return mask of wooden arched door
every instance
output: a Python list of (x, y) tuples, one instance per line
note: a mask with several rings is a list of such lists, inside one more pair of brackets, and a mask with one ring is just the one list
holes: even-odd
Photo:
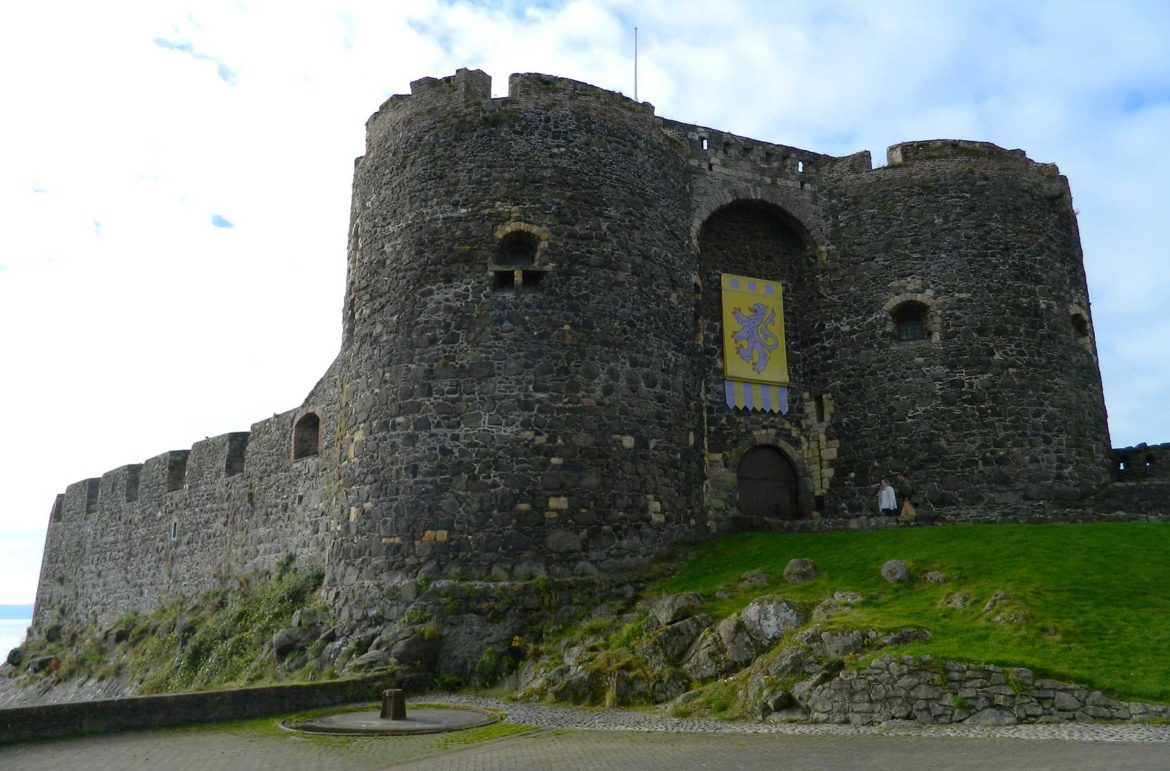
[(797, 473), (785, 455), (774, 447), (766, 446), (757, 446), (745, 453), (737, 468), (740, 520), (739, 529), (769, 529), (769, 522), (799, 518), (797, 496)]

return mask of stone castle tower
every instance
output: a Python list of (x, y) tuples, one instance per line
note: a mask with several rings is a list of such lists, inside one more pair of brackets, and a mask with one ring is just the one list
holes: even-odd
[[(652, 106), (575, 81), (534, 74), (512, 75), (507, 98), (491, 99), (489, 75), (464, 69), (445, 79), (424, 78), (385, 103), (367, 124), (367, 149), (355, 167), (342, 350), (300, 408), (233, 433), (71, 485), (52, 508), (35, 623), (63, 614), (101, 621), (170, 593), (191, 594), (291, 555), (326, 567), (327, 598), (347, 620), (394, 612), (377, 608), (386, 587), (413, 585), (417, 576), (511, 582), (543, 575), (584, 577), (635, 569), (665, 546), (731, 529), (839, 528), (873, 512), (875, 482), (894, 471), (908, 470), (929, 505), (956, 518), (986, 519), (1047, 501), (1076, 499), (1104, 485), (1110, 476), (1109, 440), (1078, 231), (1067, 183), (1055, 167), (986, 143), (946, 140), (895, 145), (885, 167), (874, 169), (868, 153), (833, 157), (655, 117)], [(787, 413), (728, 407), (723, 382), (720, 279), (727, 272), (782, 284), (790, 386)]]

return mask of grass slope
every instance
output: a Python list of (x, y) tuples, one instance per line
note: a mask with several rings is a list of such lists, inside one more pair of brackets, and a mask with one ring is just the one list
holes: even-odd
[[(697, 591), (709, 601), (705, 610), (719, 617), (738, 610), (759, 594), (777, 593), (810, 607), (836, 591), (859, 591), (866, 599), (854, 611), (829, 621), (829, 627), (891, 629), (913, 625), (931, 630), (934, 639), (893, 650), (949, 660), (1029, 667), (1041, 675), (1075, 681), (1123, 698), (1170, 703), (1170, 523), (1127, 523), (1065, 526), (988, 526), (912, 528), (885, 531), (794, 534), (738, 534), (719, 538), (702, 547), (675, 575), (652, 586), (651, 594)], [(982, 607), (997, 591), (1011, 596), (1003, 606), (1026, 612), (1026, 623), (994, 623)], [(819, 568), (818, 578), (801, 585), (786, 584), (780, 574), (790, 558), (810, 558)], [(908, 561), (915, 580), (905, 585), (890, 585), (879, 575), (882, 564), (891, 558)], [(743, 573), (756, 568), (768, 573), (768, 587), (736, 590), (736, 582)], [(965, 609), (944, 608), (942, 600), (959, 591), (973, 597)], [(943, 584), (926, 583), (919, 576), (934, 569), (948, 576)]]

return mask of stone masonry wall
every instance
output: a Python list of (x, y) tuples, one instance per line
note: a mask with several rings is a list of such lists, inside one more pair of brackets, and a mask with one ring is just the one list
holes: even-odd
[(798, 684), (796, 697), (813, 721), (867, 725), (893, 720), (910, 720), (940, 724), (1009, 725), (1019, 723), (1106, 720), (1163, 719), (1170, 715), (1170, 707), (1121, 701), (1076, 684), (1035, 677), (1030, 669), (948, 663), (940, 668), (930, 657), (884, 656), (860, 670), (847, 670), (823, 682)]
[[(661, 548), (696, 531), (702, 480), (701, 430), (692, 343), (686, 168), (678, 144), (661, 131), (649, 107), (579, 83), (537, 75), (513, 76), (508, 99), (483, 99), (485, 88), (460, 86), (488, 76), (462, 71), (453, 79), (412, 88), (412, 97), (392, 99), (371, 121), (367, 154), (357, 165), (349, 298), (352, 328), (344, 354), (354, 398), (341, 406), (345, 423), (343, 476), (349, 520), (338, 540), (329, 582), (339, 603), (370, 603), (370, 613), (397, 613), (376, 605), (384, 590), (421, 575), (522, 581), (536, 575), (584, 576), (631, 569)], [(511, 265), (501, 241), (516, 231), (540, 242), (530, 264)], [(512, 268), (525, 268), (539, 283), (514, 285)], [(396, 134), (382, 131), (386, 120), (410, 129)]]
[[(302, 407), (254, 424), (250, 432), (221, 435), (197, 443), (188, 451), (174, 451), (70, 485), (54, 506), (50, 518), (35, 609), (34, 628), (68, 618), (103, 626), (132, 611), (148, 611), (169, 597), (192, 597), (211, 588), (234, 584), (240, 576), (272, 568), (279, 560), (291, 554), (299, 565), (323, 565), (329, 536), (324, 500), (336, 462), (335, 443), (327, 440), (336, 430), (333, 388), (326, 377)], [(291, 446), (294, 420), (311, 410), (321, 417), (321, 448), (318, 454), (292, 461)]]
[[(1027, 500), (1074, 499), (1101, 487), (1108, 479), (1108, 434), (1075, 219), (1066, 182), (1053, 167), (1031, 163), (1020, 153), (980, 143), (934, 142), (892, 147), (888, 168), (838, 178), (825, 188), (833, 245), (819, 289), (826, 301), (815, 341), (836, 408), (833, 435), (841, 440), (834, 496), (840, 508), (855, 513), (872, 507), (877, 477), (906, 469), (937, 505), (998, 506)], [(926, 306), (926, 340), (897, 341), (892, 310), (906, 300)]]

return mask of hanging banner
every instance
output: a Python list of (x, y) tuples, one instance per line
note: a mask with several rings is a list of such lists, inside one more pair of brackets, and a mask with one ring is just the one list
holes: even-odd
[(788, 377), (785, 347), (782, 290), (779, 282), (726, 274), (721, 275), (724, 366), (726, 401), (729, 407), (788, 413)]

